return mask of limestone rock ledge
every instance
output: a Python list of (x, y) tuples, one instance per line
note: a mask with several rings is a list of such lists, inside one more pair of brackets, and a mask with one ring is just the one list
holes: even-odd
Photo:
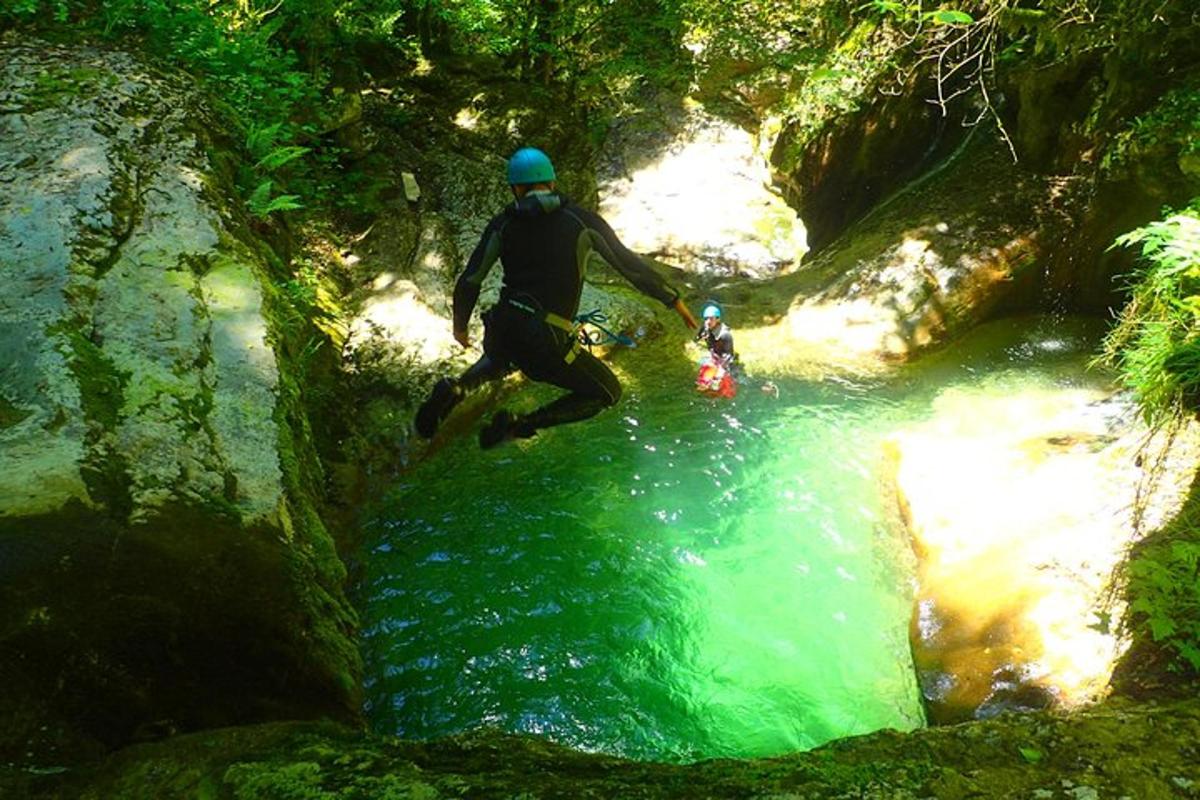
[(214, 800), (306, 798), (325, 800), (416, 798), (427, 800), (461, 797), (536, 800), (592, 798), (813, 800), (827, 798), (896, 800), (982, 798), (1088, 799), (1125, 797), (1147, 799), (1200, 797), (1200, 700), (1191, 699), (1160, 705), (1113, 701), (1072, 715), (1024, 714), (903, 734), (887, 731), (841, 740), (809, 752), (756, 761), (716, 760), (689, 765), (641, 763), (574, 751), (544, 740), (485, 731), (426, 744), (363, 734), (330, 724), (281, 723), (205, 732), (127, 748), (95, 770), (43, 775), (0, 769), (0, 788), (34, 800), (181, 800), (202, 797)]
[(981, 323), (1017, 309), (1037, 308), (1038, 265), (1055, 243), (1052, 233), (1061, 223), (1070, 189), (1049, 178), (1016, 168), (999, 142), (982, 133), (965, 143), (957, 155), (872, 210), (798, 270), (771, 281), (768, 288), (742, 287), (732, 292), (739, 349), (746, 361), (766, 370), (796, 371), (805, 363), (823, 364), (835, 370), (869, 373), (915, 357), (953, 340)]
[(1132, 543), (1175, 517), (1193, 480), (1200, 444), (1200, 431), (1193, 425), (1170, 437), (1147, 430), (1129, 399), (1093, 385), (1026, 387), (1002, 397), (961, 389), (945, 390), (935, 399), (933, 418), (895, 433), (888, 444), (900, 506), (919, 558), (917, 604), (911, 631), (915, 662), (931, 721), (946, 723), (991, 716), (1004, 711), (1091, 703), (1107, 694), (1114, 665), (1128, 643), (1120, 634), (1120, 588), (1112, 583)]
[(273, 255), (238, 219), (228, 180), (214, 164), (219, 129), (187, 82), (119, 53), (0, 38), (0, 411), (0, 720), (0, 760), (34, 758), (122, 744), (138, 737), (236, 722), (328, 713), (348, 719), (356, 713), (358, 657), (352, 641), (353, 613), (342, 594), (343, 569), (314, 508), (312, 488), (321, 480), (291, 367), (279, 347), (284, 334), (272, 314), (281, 302), (267, 275)]

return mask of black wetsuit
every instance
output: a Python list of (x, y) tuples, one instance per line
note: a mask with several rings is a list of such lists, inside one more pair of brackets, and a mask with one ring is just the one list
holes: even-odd
[(701, 325), (695, 337), (696, 341), (705, 343), (714, 361), (724, 367), (730, 368), (734, 362), (735, 356), (733, 337), (730, 328), (723, 323), (719, 323), (713, 330), (709, 330), (707, 325)]
[(456, 285), (453, 300), (454, 330), (464, 332), (486, 276), (498, 260), (503, 266), (503, 281), (499, 302), (485, 314), (484, 356), (459, 379), (458, 384), (465, 392), (518, 368), (530, 379), (555, 384), (570, 393), (518, 419), (519, 435), (532, 435), (534, 430), (588, 418), (618, 401), (622, 387), (608, 367), (580, 346), (569, 328), (577, 313), (588, 259), (599, 256), (643, 293), (671, 307), (679, 293), (622, 243), (599, 215), (571, 203), (563, 194), (535, 190), (491, 219)]

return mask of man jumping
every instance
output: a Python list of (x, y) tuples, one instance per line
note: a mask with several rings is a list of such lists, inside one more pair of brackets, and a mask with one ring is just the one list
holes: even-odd
[(507, 176), (515, 200), (489, 222), (455, 287), (453, 298), (453, 335), (462, 346), (469, 346), (467, 327), (485, 277), (499, 260), (504, 275), (498, 303), (482, 315), (485, 327), (482, 357), (457, 379), (441, 378), (416, 414), (415, 431), (429, 439), (465, 394), (518, 368), (529, 379), (559, 386), (569, 392), (528, 414), (518, 415), (500, 409), (480, 432), (480, 445), (487, 450), (509, 439), (532, 437), (541, 429), (590, 418), (618, 401), (622, 390), (616, 377), (606, 365), (580, 346), (575, 326), (588, 258), (598, 255), (644, 294), (674, 309), (692, 330), (698, 325), (675, 289), (619, 241), (608, 224), (597, 214), (576, 205), (555, 190), (556, 173), (547, 154), (535, 148), (521, 148), (508, 161)]

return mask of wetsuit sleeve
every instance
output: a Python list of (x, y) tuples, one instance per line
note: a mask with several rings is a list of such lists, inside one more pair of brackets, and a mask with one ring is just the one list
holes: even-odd
[(717, 339), (714, 350), (720, 355), (723, 361), (727, 364), (733, 360), (734, 356), (734, 345), (732, 332), (726, 327)]
[(466, 331), (470, 318), (478, 299), (482, 285), (491, 269), (498, 260), (501, 248), (501, 234), (507, 217), (503, 214), (499, 214), (490, 221), (469, 259), (466, 267), (456, 282), (453, 294), (453, 331), (458, 332)]
[(672, 306), (679, 297), (679, 292), (671, 286), (638, 255), (621, 243), (611, 228), (599, 215), (578, 207), (571, 209), (585, 225), (593, 249), (636, 288), (644, 294), (658, 300), (668, 307)]

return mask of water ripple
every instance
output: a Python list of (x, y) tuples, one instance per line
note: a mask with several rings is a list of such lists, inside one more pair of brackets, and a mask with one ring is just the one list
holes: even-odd
[[(656, 367), (648, 347), (633, 354), (630, 372), (643, 380), (627, 390), (621, 413), (544, 432), (528, 445), (482, 454), (466, 436), (394, 488), (368, 525), (369, 554), (360, 586), (369, 714), (378, 728), (408, 737), (429, 739), (486, 724), (547, 736), (584, 750), (668, 760), (775, 754), (882, 727), (909, 728), (923, 721), (906, 639), (910, 586), (879, 549), (881, 440), (894, 425), (926, 414), (935, 390), (958, 381), (969, 387), (991, 380), (1000, 392), (1017, 372), (1032, 380), (1061, 380), (1070, 373), (1070, 335), (1032, 336), (1014, 328), (983, 356), (933, 359), (923, 378), (903, 376), (893, 383), (777, 381), (778, 397), (748, 388), (733, 401), (714, 401), (679, 389), (690, 384), (690, 365)], [(531, 406), (547, 395), (535, 386), (522, 401)]]

